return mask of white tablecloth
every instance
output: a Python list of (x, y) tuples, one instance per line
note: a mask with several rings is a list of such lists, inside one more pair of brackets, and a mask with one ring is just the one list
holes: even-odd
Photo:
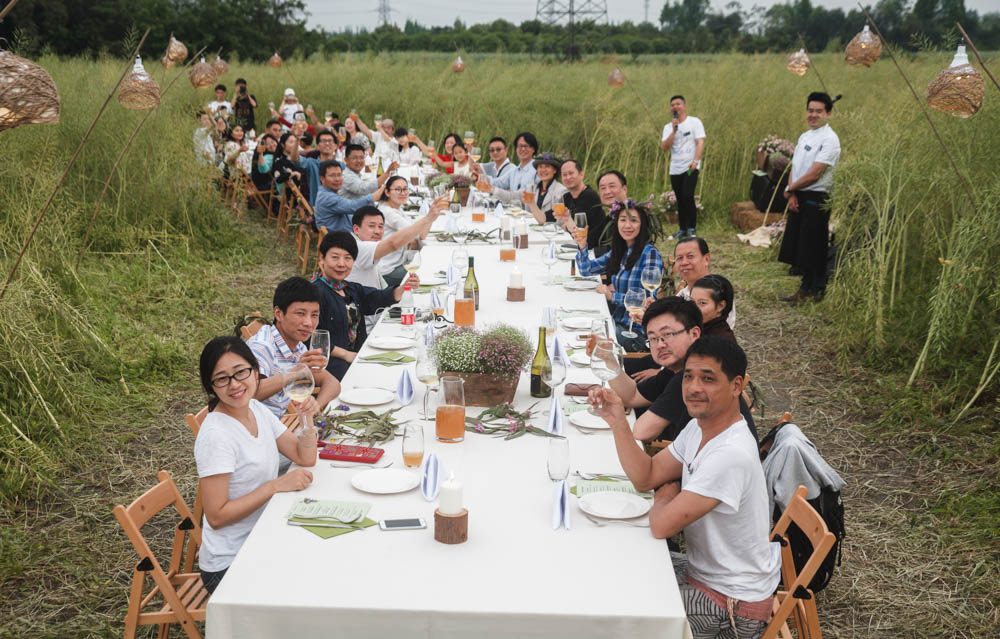
[[(510, 637), (687, 637), (688, 629), (665, 541), (652, 538), (648, 529), (612, 524), (600, 528), (586, 519), (572, 496), (572, 530), (551, 529), (552, 486), (546, 470), (547, 439), (530, 435), (507, 441), (469, 432), (462, 444), (437, 443), (432, 422), (424, 422), (426, 454), (433, 452), (464, 483), (464, 504), (469, 512), (468, 542), (451, 546), (433, 539), (434, 503), (424, 501), (418, 488), (403, 494), (370, 496), (351, 487), (350, 476), (362, 470), (338, 468), (321, 459), (313, 470), (315, 481), (305, 492), (274, 495), (210, 602), (207, 615), (207, 636), (213, 639), (340, 636), (473, 638)], [(524, 327), (535, 341), (543, 306), (598, 309), (607, 314), (604, 298), (593, 292), (573, 292), (540, 283), (545, 271), (540, 258), (541, 234), (532, 233), (532, 247), (518, 252), (515, 263), (500, 263), (497, 245), (468, 245), (482, 290), (477, 322), (502, 321)], [(284, 522), (290, 503), (302, 497), (372, 502), (371, 519), (423, 517), (429, 526), (423, 530), (384, 532), (375, 527), (326, 540)], [(622, 472), (609, 430), (586, 436), (567, 424), (572, 469), (587, 472)], [(343, 387), (394, 386), (403, 368), (356, 363), (343, 379)], [(446, 266), (454, 245), (430, 240), (423, 252), (422, 278)], [(507, 278), (515, 264), (525, 275), (527, 302), (505, 302)], [(522, 374), (515, 402), (522, 410), (535, 401), (528, 393), (528, 374)], [(394, 468), (402, 468), (400, 437), (384, 446)], [(425, 390), (417, 381), (415, 399), (398, 417), (415, 418)], [(597, 381), (586, 368), (572, 368), (567, 381)], [(400, 334), (400, 324), (378, 324), (375, 336)], [(569, 263), (561, 260), (552, 270), (568, 275)], [(494, 228), (497, 220), (490, 218), (476, 227)], [(544, 427), (545, 418), (541, 413), (532, 423)], [(546, 410), (550, 400), (542, 400), (536, 410)], [(469, 407), (466, 414), (477, 415), (481, 408)], [(426, 306), (426, 296), (418, 296), (418, 305)], [(377, 352), (366, 347), (361, 355)]]

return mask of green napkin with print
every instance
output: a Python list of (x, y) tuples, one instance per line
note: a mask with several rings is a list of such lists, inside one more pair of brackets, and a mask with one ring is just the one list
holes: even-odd
[[(313, 526), (305, 525), (300, 527), (324, 539), (327, 539), (370, 527), (378, 523), (370, 518), (366, 518), (350, 527), (339, 528), (322, 526)], [(308, 523), (312, 520), (302, 518), (292, 517), (288, 521)]]
[(591, 480), (578, 480), (575, 486), (570, 489), (571, 493), (579, 497), (596, 492), (621, 492), (633, 494), (646, 498), (652, 498), (654, 494), (650, 491), (646, 492), (638, 492), (629, 481), (621, 481), (607, 477), (598, 477), (597, 479)]
[(388, 366), (403, 364), (415, 361), (415, 357), (392, 351), (365, 356), (360, 359)]

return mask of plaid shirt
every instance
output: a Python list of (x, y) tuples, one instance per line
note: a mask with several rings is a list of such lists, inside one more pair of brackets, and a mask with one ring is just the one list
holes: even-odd
[[(650, 243), (646, 243), (639, 259), (631, 269), (626, 269), (625, 265), (633, 249), (631, 246), (623, 257), (620, 269), (611, 279), (614, 289), (611, 301), (612, 307), (612, 317), (617, 324), (627, 328), (629, 322), (629, 318), (624, 306), (624, 296), (631, 288), (644, 290), (641, 283), (641, 274), (644, 268), (655, 267), (662, 271), (664, 267), (662, 258), (658, 250)], [(607, 264), (611, 256), (610, 250), (591, 260), (590, 252), (581, 250), (577, 253), (576, 260), (578, 269), (581, 275), (586, 276), (603, 274), (607, 269)], [(635, 325), (632, 329), (641, 334), (643, 333), (641, 326)]]
[[(293, 352), (288, 346), (275, 326), (264, 325), (247, 342), (259, 365), (261, 377), (273, 377), (291, 368), (308, 349), (304, 343), (300, 342)], [(280, 418), (285, 412), (291, 400), (282, 389), (262, 402), (275, 416)]]

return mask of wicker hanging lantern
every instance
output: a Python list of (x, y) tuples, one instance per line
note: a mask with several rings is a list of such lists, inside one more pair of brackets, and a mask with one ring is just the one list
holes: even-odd
[(6, 51), (0, 50), (0, 131), (27, 124), (59, 123), (60, 104), (58, 91), (51, 77), (44, 69), (32, 62)]
[(136, 56), (135, 64), (132, 71), (122, 82), (118, 95), (118, 101), (124, 107), (131, 110), (146, 110), (154, 108), (160, 104), (160, 91), (158, 86), (151, 76), (145, 70), (140, 57)]
[(969, 63), (964, 44), (960, 44), (950, 66), (939, 74), (927, 87), (926, 98), (930, 106), (940, 111), (959, 118), (967, 118), (977, 113), (983, 103), (985, 88), (985, 83), (980, 73)]
[(166, 57), (171, 62), (176, 64), (177, 63), (184, 62), (188, 56), (188, 51), (185, 45), (171, 35), (169, 43), (166, 52)]
[(882, 44), (878, 36), (870, 31), (869, 26), (866, 24), (863, 28), (849, 43), (846, 48), (845, 58), (848, 63), (853, 66), (862, 66), (870, 67), (877, 61), (881, 54)]
[(792, 72), (800, 76), (805, 75), (811, 65), (811, 61), (808, 55), (802, 47), (798, 52), (792, 54), (788, 57), (787, 64), (787, 69)]
[(624, 86), (625, 80), (625, 76), (621, 69), (616, 67), (608, 76), (608, 85), (612, 87), (619, 88)]
[(193, 66), (189, 72), (189, 78), (193, 86), (197, 89), (208, 87), (215, 83), (217, 79), (217, 74), (214, 68), (205, 62), (205, 58), (203, 56), (200, 61)]
[(269, 66), (276, 68), (283, 66), (283, 60), (276, 51), (271, 57), (268, 62)]
[(172, 68), (175, 64), (165, 53), (161, 60), (161, 64), (166, 68)]
[(450, 69), (454, 72), (457, 73), (465, 72), (466, 66), (460, 55), (452, 62)]
[(221, 76), (227, 73), (229, 68), (227, 63), (218, 55), (217, 55), (211, 66), (216, 70), (217, 76)]

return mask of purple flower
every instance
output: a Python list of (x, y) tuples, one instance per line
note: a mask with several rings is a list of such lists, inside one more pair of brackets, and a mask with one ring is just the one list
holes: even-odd
[(486, 430), (485, 429), (482, 424), (477, 424), (473, 427), (477, 432), (482, 433)]

